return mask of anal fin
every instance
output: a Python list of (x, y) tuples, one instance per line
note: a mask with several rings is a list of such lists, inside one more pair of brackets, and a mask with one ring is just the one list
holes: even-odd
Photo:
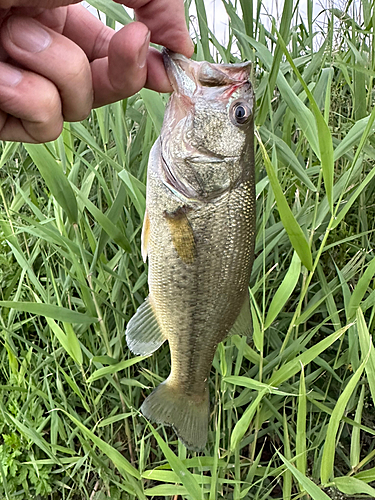
[(126, 328), (126, 339), (128, 347), (134, 354), (141, 355), (147, 355), (151, 354), (159, 348), (166, 339), (160, 328), (155, 314), (150, 302), (149, 297), (147, 297), (137, 310), (133, 317), (129, 321)]
[(252, 333), (253, 329), (252, 324), (252, 318), (250, 308), (249, 294), (247, 293), (241, 309), (239, 314), (234, 324), (229, 332), (228, 336), (235, 335), (244, 335), (250, 338), (252, 337)]

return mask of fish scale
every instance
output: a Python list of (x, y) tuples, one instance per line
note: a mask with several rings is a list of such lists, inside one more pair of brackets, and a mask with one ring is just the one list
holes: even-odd
[(161, 134), (151, 150), (148, 168), (146, 212), (142, 236), (142, 256), (148, 257), (149, 273), (148, 280), (150, 295), (127, 325), (126, 335), (129, 347), (135, 354), (151, 354), (167, 339), (169, 343), (171, 356), (171, 372), (166, 381), (159, 385), (143, 403), (141, 410), (148, 419), (173, 426), (181, 441), (191, 450), (202, 450), (206, 444), (209, 414), (209, 398), (208, 381), (214, 355), (218, 344), (230, 333), (250, 334), (251, 328), (248, 288), (254, 253), (255, 225), (254, 153), (253, 148), (253, 93), (249, 78), (249, 64), (220, 65), (190, 61), (182, 55), (164, 52), (165, 65), (174, 90), (167, 108)]

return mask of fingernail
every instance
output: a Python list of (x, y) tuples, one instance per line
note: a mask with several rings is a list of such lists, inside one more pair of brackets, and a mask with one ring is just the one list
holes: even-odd
[(23, 75), (22, 76), (22, 72), (17, 69), (12, 67), (12, 66), (5, 64), (0, 64), (0, 85), (4, 85), (13, 87), (17, 85), (21, 80)]
[(151, 33), (149, 30), (146, 36), (145, 40), (140, 50), (138, 58), (138, 65), (141, 69), (144, 67), (146, 63), (149, 46), (150, 41)]
[(11, 17), (8, 22), (8, 28), (11, 41), (20, 48), (31, 53), (37, 53), (43, 51), (51, 44), (52, 40), (48, 32), (36, 21), (32, 19), (20, 18)]

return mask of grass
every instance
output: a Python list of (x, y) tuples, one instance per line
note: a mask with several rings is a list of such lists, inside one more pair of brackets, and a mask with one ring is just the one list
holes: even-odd
[[(312, 1), (307, 2), (307, 23), (299, 15), (300, 3), (285, 0), (281, 19), (264, 26), (259, 4), (252, 24), (253, 2), (222, 0), (230, 19), (227, 45), (222, 46), (206, 25), (204, 1), (195, 0), (198, 15), (195, 57), (227, 62), (251, 59), (258, 107), (256, 116), (257, 224), (256, 256), (250, 285), (254, 332), (252, 346), (236, 335), (219, 345), (210, 377), (211, 415), (208, 445), (204, 454), (188, 453), (170, 429), (150, 425), (137, 410), (147, 394), (169, 373), (168, 345), (147, 359), (130, 355), (124, 337), (126, 323), (147, 294), (147, 270), (140, 255), (140, 233), (145, 205), (145, 181), (148, 153), (159, 132), (167, 97), (144, 90), (127, 100), (97, 110), (83, 123), (67, 124), (59, 140), (42, 146), (0, 143), (1, 184), (0, 255), (1, 300), (0, 305), (0, 499), (120, 500), (137, 499), (244, 500), (282, 499), (375, 498), (375, 353), (372, 340), (375, 324), (375, 283), (374, 228), (375, 155), (373, 94), (374, 72), (374, 5), (362, 0), (360, 17), (353, 2), (326, 12), (328, 22), (321, 37), (313, 34)], [(96, 0), (95, 5), (108, 15), (108, 22), (128, 20), (121, 9)]]

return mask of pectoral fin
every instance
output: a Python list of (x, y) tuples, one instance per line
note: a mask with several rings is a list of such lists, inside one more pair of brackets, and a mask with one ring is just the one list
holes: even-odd
[(196, 257), (196, 245), (193, 231), (187, 215), (189, 208), (185, 207), (181, 207), (173, 212), (164, 212), (170, 231), (172, 240), (174, 247), (182, 261), (187, 264), (192, 264)]
[(160, 328), (155, 314), (150, 302), (149, 297), (148, 296), (137, 310), (135, 314), (128, 323), (126, 329), (126, 339), (128, 347), (134, 354), (141, 355), (147, 355), (151, 354), (161, 346), (166, 339)]
[(141, 238), (141, 253), (143, 261), (146, 262), (148, 253), (148, 242), (149, 238), (150, 222), (147, 210), (147, 207), (146, 209), (143, 224)]
[(251, 315), (249, 298), (249, 294), (247, 293), (242, 307), (240, 312), (237, 318), (228, 335), (244, 335), (251, 338), (252, 334), (252, 319)]

